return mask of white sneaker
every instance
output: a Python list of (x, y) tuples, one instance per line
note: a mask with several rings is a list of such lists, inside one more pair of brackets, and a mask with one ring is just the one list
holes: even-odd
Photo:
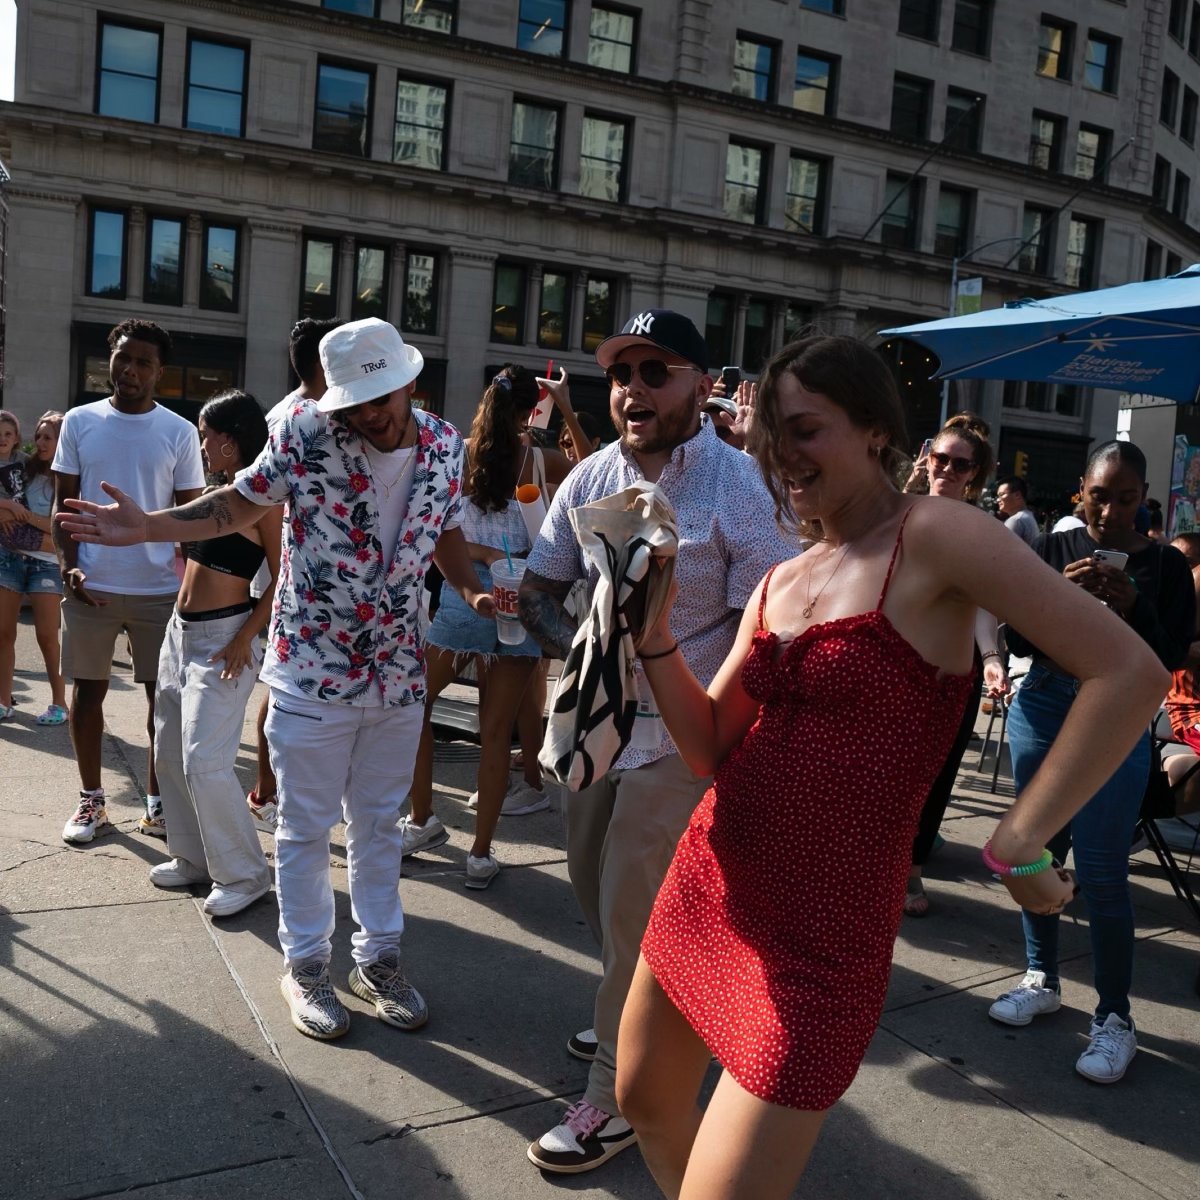
[(261, 831), (273, 836), (276, 832), (278, 825), (278, 805), (277, 798), (274, 794), (259, 804), (256, 792), (252, 790), (247, 797), (247, 804), (256, 828)]
[[(525, 815), (549, 808), (550, 800), (545, 790), (535, 789), (521, 778), (510, 783), (505, 795), (500, 815)], [(467, 808), (477, 811), (478, 805), (479, 793), (475, 790), (467, 800)]]
[(162, 888), (180, 888), (203, 882), (207, 882), (210, 878), (206, 872), (197, 868), (185, 859), (176, 857), (164, 863), (159, 864), (152, 868), (149, 874), (150, 880), (155, 886)]
[(581, 1100), (567, 1110), (561, 1123), (527, 1147), (527, 1158), (541, 1169), (557, 1173), (580, 1173), (592, 1170), (637, 1141), (637, 1135), (622, 1117), (608, 1114)]
[(480, 890), (485, 889), (499, 872), (500, 867), (494, 855), (490, 854), (485, 857), (478, 857), (468, 854), (466, 866), (466, 887)]
[(428, 1021), (428, 1008), (419, 991), (409, 982), (401, 971), (399, 953), (389, 951), (367, 966), (355, 966), (349, 977), (349, 986), (354, 994), (374, 1005), (379, 1019), (397, 1028), (408, 1031), (420, 1028)]
[(272, 886), (268, 883), (248, 892), (235, 890), (227, 886), (215, 884), (203, 904), (204, 912), (212, 917), (226, 917), (236, 914), (270, 892)]
[(1103, 1023), (1094, 1019), (1091, 1025), (1089, 1046), (1075, 1063), (1077, 1072), (1093, 1082), (1105, 1084), (1120, 1081), (1137, 1051), (1136, 1035), (1132, 1019), (1127, 1022), (1111, 1012)]
[(988, 1014), (992, 1019), (1011, 1026), (1027, 1026), (1036, 1016), (1058, 1011), (1061, 1006), (1061, 993), (1059, 988), (1049, 988), (1045, 986), (1046, 978), (1044, 971), (1028, 971), (1017, 988), (1003, 994), (989, 1007)]
[(283, 976), (280, 985), (281, 991), (289, 1006), (293, 1025), (304, 1035), (323, 1040), (330, 1040), (344, 1035), (349, 1029), (351, 1015), (336, 995), (329, 978), (328, 963), (318, 960), (291, 967)]
[(410, 815), (405, 815), (399, 822), (402, 838), (402, 857), (441, 846), (449, 840), (449, 834), (438, 817), (434, 814), (422, 825), (417, 824)]
[(74, 844), (87, 844), (98, 834), (112, 828), (106, 814), (105, 795), (102, 788), (94, 792), (81, 791), (79, 804), (75, 812), (65, 825), (62, 834), (63, 841)]

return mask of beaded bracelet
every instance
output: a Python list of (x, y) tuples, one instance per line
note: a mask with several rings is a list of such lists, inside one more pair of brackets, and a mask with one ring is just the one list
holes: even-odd
[(1038, 860), (1033, 863), (1016, 866), (1004, 864), (995, 858), (991, 851), (990, 839), (985, 845), (982, 852), (983, 861), (987, 867), (998, 874), (1005, 876), (1027, 877), (1039, 873), (1053, 865), (1053, 856), (1047, 848), (1043, 850)]

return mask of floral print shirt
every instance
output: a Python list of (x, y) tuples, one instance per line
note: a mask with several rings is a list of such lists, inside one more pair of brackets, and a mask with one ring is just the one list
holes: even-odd
[(321, 413), (313, 403), (300, 399), (284, 414), (257, 460), (235, 482), (240, 493), (257, 504), (285, 504), (281, 566), (261, 679), (272, 687), (316, 700), (360, 706), (412, 704), (425, 701), (424, 660), (419, 637), (418, 616), (423, 580), (442, 530), (458, 527), (464, 453), (463, 440), (457, 430), (430, 414), (414, 409), (412, 415), (418, 426), (418, 453), (412, 489), (393, 560), (385, 565), (381, 546), (379, 502), (361, 439), (351, 429)]

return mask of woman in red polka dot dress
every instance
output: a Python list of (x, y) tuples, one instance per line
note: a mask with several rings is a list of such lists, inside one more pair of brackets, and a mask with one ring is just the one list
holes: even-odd
[[(784, 522), (820, 539), (816, 547), (770, 572), (749, 605), (730, 656), (706, 693), (675, 651), (667, 614), (638, 647), (666, 725), (690, 769), (715, 780), (681, 840), (655, 906), (624, 1012), (618, 1047), (618, 1100), (665, 1195), (693, 1199), (790, 1197), (828, 1109), (851, 1084), (881, 1014), (919, 811), (955, 735), (972, 682), (973, 623), (977, 604), (1026, 633), (1084, 682), (1057, 743), (992, 837), (991, 851), (1001, 865), (1033, 864), (1053, 835), (1125, 758), (1170, 683), (1140, 638), (1109, 611), (1039, 561), (997, 521), (969, 506), (896, 490), (905, 427), (895, 386), (879, 355), (852, 338), (815, 337), (786, 346), (764, 369), (751, 441)], [(1005, 879), (1016, 901), (1031, 911), (1058, 912), (1074, 892), (1066, 874), (1047, 870)], [(705, 1113), (696, 1101), (712, 1053), (725, 1069)]]

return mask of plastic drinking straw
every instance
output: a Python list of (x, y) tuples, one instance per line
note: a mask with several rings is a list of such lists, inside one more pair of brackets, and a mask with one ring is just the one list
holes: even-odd
[(508, 564), (508, 568), (511, 574), (515, 574), (506, 535), (502, 533), (502, 543)]

